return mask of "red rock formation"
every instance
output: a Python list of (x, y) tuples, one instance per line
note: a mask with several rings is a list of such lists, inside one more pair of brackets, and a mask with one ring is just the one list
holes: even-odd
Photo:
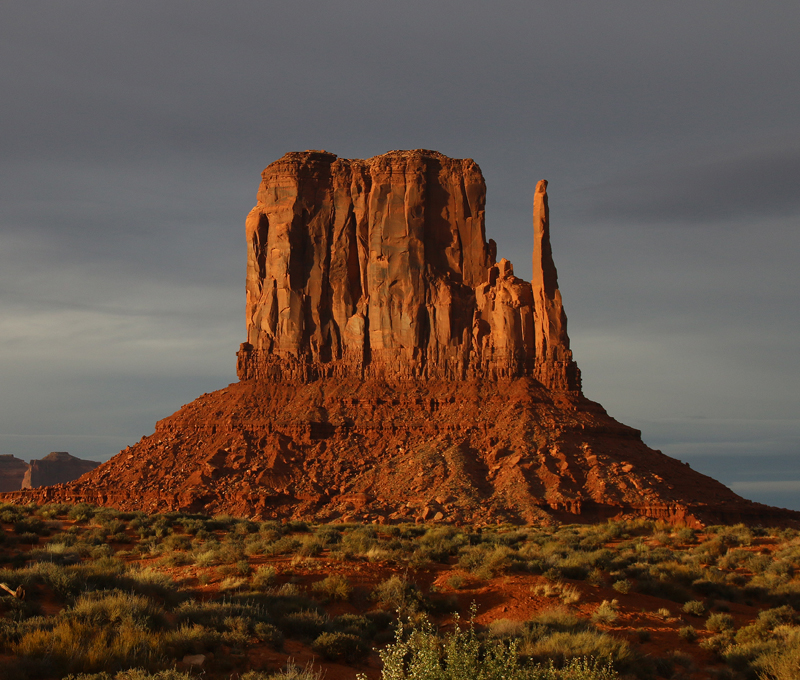
[[(579, 374), (571, 359), (546, 226), (534, 229), (536, 269), (544, 282), (535, 301), (530, 284), (515, 277), (510, 262), (495, 263), (495, 242), (486, 242), (484, 222), (485, 184), (479, 168), (472, 160), (453, 160), (433, 151), (395, 151), (367, 160), (346, 160), (325, 152), (290, 153), (264, 170), (257, 204), (248, 217), (247, 327), (248, 339), (239, 352), (239, 377), (303, 380), (340, 376), (463, 380), (478, 377), (516, 377), (535, 374), (546, 386), (562, 390), (580, 390)], [(544, 312), (551, 321), (537, 330), (535, 339), (534, 318)]]
[(80, 459), (71, 455), (67, 452), (52, 452), (42, 459), (31, 461), (19, 488), (26, 489), (56, 485), (76, 480), (84, 474), (94, 469), (100, 464), (99, 462)]
[(17, 458), (10, 454), (0, 455), (0, 492), (19, 490), (25, 474), (28, 468), (28, 464), (23, 460)]
[(619, 423), (580, 393), (580, 374), (572, 358), (550, 245), (546, 181), (537, 185), (534, 201), (533, 283), (516, 278), (508, 260), (495, 261), (495, 247), (484, 235), (485, 186), (478, 166), (471, 160), (453, 160), (433, 151), (392, 152), (369, 160), (345, 160), (325, 152), (290, 153), (264, 170), (256, 206), (247, 218), (247, 340), (238, 352), (239, 383), (203, 396), (157, 424), (155, 433), (68, 485), (4, 495), (8, 501), (86, 501), (130, 509), (221, 512), (258, 517), (398, 521), (439, 519), (462, 522), (592, 520), (621, 515), (642, 515), (694, 526), (704, 521), (798, 522), (800, 515), (746, 501), (717, 482), (642, 444), (639, 432)]
[(533, 222), (534, 226), (534, 242), (532, 262), (532, 290), (535, 308), (535, 354), (536, 358), (534, 374), (539, 381), (553, 389), (577, 389), (580, 384), (580, 372), (572, 358), (567, 333), (567, 322), (557, 281), (557, 272), (552, 256), (549, 227), (549, 208), (546, 190), (548, 182), (542, 179), (537, 185), (534, 196)]

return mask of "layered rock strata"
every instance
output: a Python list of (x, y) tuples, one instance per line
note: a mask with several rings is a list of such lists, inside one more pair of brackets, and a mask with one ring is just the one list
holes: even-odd
[(479, 167), (471, 160), (452, 159), (433, 151), (392, 152), (366, 160), (341, 159), (326, 152), (290, 153), (264, 169), (257, 204), (247, 219), (247, 340), (238, 352), (239, 379), (283, 379), (307, 381), (323, 377), (340, 376), (461, 380), (480, 377), (505, 378), (532, 375), (552, 389), (579, 391), (581, 378), (572, 358), (549, 240), (546, 182), (540, 182), (536, 191), (534, 285), (515, 277), (510, 261), (496, 262), (496, 245), (485, 239), (485, 183)]

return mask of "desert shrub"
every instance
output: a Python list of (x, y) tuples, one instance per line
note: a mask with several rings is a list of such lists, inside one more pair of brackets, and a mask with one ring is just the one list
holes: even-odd
[(707, 533), (716, 535), (715, 540), (719, 540), (729, 547), (734, 547), (752, 544), (753, 534), (751, 530), (744, 524), (738, 524), (733, 526), (713, 526), (706, 529)]
[(557, 666), (562, 666), (571, 659), (584, 657), (597, 659), (608, 666), (623, 667), (630, 666), (634, 661), (634, 655), (626, 641), (598, 631), (585, 630), (576, 632), (557, 632), (541, 639), (526, 649), (527, 654), (534, 660), (541, 662), (553, 661)]
[(301, 546), (301, 542), (297, 539), (291, 536), (283, 536), (264, 546), (263, 551), (264, 555), (273, 556), (283, 554), (289, 554), (293, 553)]
[(578, 602), (581, 596), (579, 590), (575, 586), (567, 584), (561, 581), (552, 582), (545, 581), (538, 584), (531, 589), (536, 595), (546, 597), (557, 597), (566, 604), (572, 604)]
[(67, 517), (78, 522), (85, 522), (93, 518), (97, 508), (85, 503), (80, 503), (70, 507), (67, 513)]
[(315, 639), (312, 645), (312, 650), (329, 660), (340, 660), (353, 663), (369, 655), (369, 648), (362, 638), (356, 635), (340, 632), (324, 632)]
[(651, 638), (651, 634), (649, 630), (643, 628), (639, 628), (635, 631), (638, 641), (642, 643), (648, 642)]
[(679, 637), (689, 642), (692, 642), (696, 640), (698, 636), (696, 630), (691, 626), (687, 626), (679, 628)]
[(63, 503), (48, 503), (39, 507), (36, 514), (45, 519), (53, 519), (57, 517), (61, 517), (66, 516), (71, 506)]
[(32, 659), (46, 659), (60, 669), (73, 672), (112, 671), (136, 665), (150, 665), (160, 659), (164, 649), (164, 637), (153, 632), (161, 623), (163, 612), (153, 602), (140, 597), (118, 593), (101, 593), (81, 596), (74, 607), (56, 620), (55, 625), (39, 627), (27, 631), (11, 649), (20, 657)]
[(284, 637), (280, 630), (274, 625), (262, 622), (257, 622), (253, 628), (254, 635), (261, 641), (270, 645), (275, 649), (279, 649), (282, 647)]
[(179, 624), (198, 624), (219, 631), (226, 630), (225, 620), (238, 617), (268, 623), (272, 621), (265, 608), (255, 604), (238, 602), (227, 598), (221, 601), (208, 601), (204, 602), (193, 600), (186, 600), (174, 610)]
[(707, 618), (706, 623), (706, 629), (713, 632), (730, 631), (734, 629), (734, 622), (733, 618), (730, 614), (722, 613), (714, 613)]
[(272, 566), (259, 566), (255, 572), (251, 584), (254, 589), (261, 590), (265, 590), (274, 585), (277, 575), (277, 570)]
[(758, 672), (760, 680), (796, 680), (800, 666), (800, 628), (794, 627), (788, 627), (782, 631), (781, 635), (774, 645), (762, 650), (760, 654), (752, 661), (752, 665)]
[(482, 680), (498, 679), (515, 680), (612, 680), (618, 677), (610, 666), (600, 661), (578, 658), (569, 660), (559, 669), (552, 664), (531, 666), (521, 662), (516, 652), (516, 642), (506, 644), (498, 639), (485, 642), (479, 640), (472, 625), (465, 630), (456, 624), (453, 631), (440, 637), (427, 619), (423, 618), (416, 626), (398, 625), (395, 641), (379, 653), (384, 665), (381, 677), (386, 680), (463, 680), (475, 678)]
[(14, 532), (20, 535), (29, 534), (33, 534), (37, 536), (48, 536), (51, 532), (49, 527), (40, 519), (36, 517), (29, 517), (27, 518), (20, 518), (14, 525)]
[(455, 573), (449, 576), (446, 581), (446, 584), (450, 587), (457, 590), (461, 588), (466, 585), (467, 581), (463, 574)]
[(239, 564), (242, 562), (246, 562), (243, 544), (237, 543), (222, 543), (216, 551), (218, 560), (223, 564), (232, 565), (237, 569)]
[(177, 583), (167, 574), (148, 568), (132, 568), (118, 578), (118, 587), (151, 598), (156, 598), (168, 604), (175, 604), (184, 599), (187, 595), (181, 591)]
[(637, 591), (643, 594), (647, 594), (678, 603), (684, 602), (691, 597), (691, 591), (677, 583), (671, 581), (666, 578), (659, 579), (643, 578), (638, 581), (637, 586)]
[(366, 639), (372, 637), (376, 630), (376, 624), (372, 619), (366, 616), (357, 614), (346, 613), (336, 617), (329, 622), (328, 627), (329, 631), (346, 633), (359, 636)]
[(218, 588), (220, 592), (224, 592), (237, 590), (241, 590), (247, 583), (247, 579), (240, 577), (230, 576), (223, 579), (219, 584)]
[(175, 567), (184, 566), (195, 563), (193, 558), (189, 553), (177, 551), (169, 554), (165, 555), (158, 560), (158, 564), (162, 566)]
[(495, 620), (490, 623), (488, 633), (490, 637), (495, 638), (506, 639), (521, 638), (525, 633), (527, 628), (526, 623), (522, 621), (501, 618)]
[(493, 545), (488, 542), (477, 546), (471, 546), (463, 548), (458, 562), (460, 567), (471, 572), (481, 579), (489, 579), (511, 568), (517, 568), (525, 564), (512, 549), (504, 545)]
[(339, 574), (331, 574), (320, 581), (315, 582), (312, 586), (312, 590), (319, 593), (329, 600), (338, 600), (345, 601), (349, 599), (352, 592), (352, 588), (347, 578)]
[(404, 613), (418, 611), (422, 603), (422, 597), (415, 585), (403, 578), (395, 575), (377, 585), (372, 594), (372, 598), (383, 607), (393, 610), (398, 610)]
[(418, 556), (441, 563), (447, 563), (451, 555), (457, 554), (460, 547), (466, 544), (467, 540), (466, 536), (454, 527), (446, 526), (442, 527), (430, 527), (425, 534), (418, 539), (416, 552)]
[(221, 632), (209, 627), (196, 623), (184, 623), (165, 634), (165, 646), (173, 658), (180, 658), (187, 654), (198, 654), (213, 651), (223, 643), (223, 636)]
[(618, 606), (616, 600), (609, 601), (604, 599), (591, 615), (591, 620), (596, 623), (603, 623), (608, 624), (613, 622), (618, 618), (617, 607)]
[(589, 630), (593, 627), (587, 622), (578, 618), (575, 614), (564, 608), (555, 608), (542, 611), (533, 616), (527, 624), (530, 632), (530, 637), (537, 639), (556, 631), (567, 632), (576, 632), (585, 630)]
[(317, 536), (312, 534), (304, 537), (301, 542), (300, 546), (296, 549), (296, 554), (305, 557), (309, 557), (319, 555), (325, 548), (325, 543)]
[(632, 584), (630, 580), (626, 579), (615, 581), (612, 585), (613, 589), (623, 594), (629, 594), (632, 588)]
[(702, 601), (696, 600), (691, 600), (684, 603), (682, 607), (682, 611), (687, 614), (695, 616), (701, 616), (705, 614), (706, 609)]
[(219, 558), (215, 550), (204, 549), (194, 555), (194, 562), (197, 567), (208, 567), (213, 566), (219, 563)]
[(308, 609), (290, 613), (281, 618), (279, 622), (279, 627), (284, 634), (290, 636), (296, 636), (308, 638), (315, 638), (322, 633), (328, 621), (327, 615), (315, 609)]
[(337, 552), (342, 558), (347, 559), (364, 556), (373, 548), (378, 547), (378, 542), (376, 538), (376, 533), (374, 527), (361, 527), (354, 530), (346, 531), (342, 537), (338, 547)]
[(64, 680), (193, 680), (191, 674), (185, 673), (172, 669), (157, 671), (152, 673), (142, 668), (133, 668), (117, 672), (113, 675), (106, 672), (85, 674), (80, 673), (76, 675), (71, 674), (65, 677)]

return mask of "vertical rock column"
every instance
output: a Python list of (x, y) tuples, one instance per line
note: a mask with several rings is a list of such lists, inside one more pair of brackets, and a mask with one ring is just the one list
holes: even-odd
[(572, 358), (567, 331), (567, 321), (558, 287), (557, 272), (553, 259), (550, 241), (548, 196), (547, 198), (547, 180), (540, 180), (537, 184), (534, 197), (533, 216), (534, 245), (533, 250), (531, 283), (534, 300), (535, 354), (534, 377), (549, 389), (573, 391), (580, 390), (580, 372)]

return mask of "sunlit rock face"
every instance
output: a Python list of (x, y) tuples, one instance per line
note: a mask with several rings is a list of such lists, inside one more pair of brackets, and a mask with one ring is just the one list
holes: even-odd
[(485, 239), (485, 183), (479, 167), (472, 159), (452, 159), (432, 150), (394, 151), (366, 160), (341, 159), (330, 153), (310, 151), (288, 154), (264, 169), (256, 206), (247, 218), (247, 341), (239, 352), (239, 377), (244, 380), (257, 378), (307, 380), (336, 375), (456, 379), (534, 376), (548, 388), (569, 391), (580, 390), (579, 372), (572, 359), (549, 241), (546, 182), (540, 182), (535, 193), (534, 244), (534, 284), (518, 279), (507, 259), (497, 263), (495, 243)]

